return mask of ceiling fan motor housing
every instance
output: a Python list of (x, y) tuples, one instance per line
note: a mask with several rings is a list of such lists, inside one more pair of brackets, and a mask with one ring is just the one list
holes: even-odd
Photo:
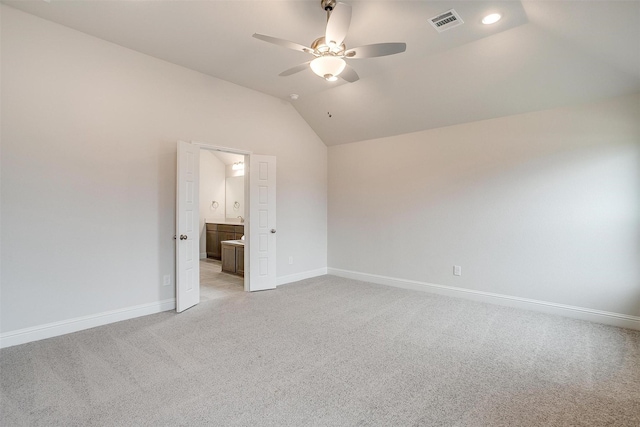
[(336, 0), (321, 0), (321, 6), (326, 12), (332, 11), (336, 4), (337, 3)]
[(346, 49), (344, 42), (339, 45), (331, 45), (327, 44), (324, 36), (323, 36), (316, 39), (311, 45), (311, 49), (313, 49), (315, 54), (319, 56), (331, 55), (336, 56), (343, 56)]

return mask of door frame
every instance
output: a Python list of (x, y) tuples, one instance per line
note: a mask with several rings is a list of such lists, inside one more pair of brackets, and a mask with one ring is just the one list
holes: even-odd
[[(251, 228), (250, 203), (250, 188), (249, 183), (250, 157), (253, 153), (250, 151), (227, 147), (219, 146), (197, 141), (190, 141), (191, 144), (201, 149), (199, 150), (218, 151), (241, 155), (245, 156), (244, 164), (245, 168), (244, 190), (245, 216), (244, 226), (245, 228), (245, 236), (249, 236), (250, 226)], [(245, 238), (245, 260), (244, 291), (248, 292), (250, 289), (250, 262), (251, 246), (248, 238)], [(200, 180), (200, 176), (198, 175), (197, 179)], [(198, 284), (200, 280), (198, 276)]]

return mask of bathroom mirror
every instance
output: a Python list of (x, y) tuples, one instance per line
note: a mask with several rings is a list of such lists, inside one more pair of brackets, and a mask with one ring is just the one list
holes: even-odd
[(226, 216), (227, 220), (235, 221), (239, 221), (238, 216), (245, 217), (244, 200), (244, 176), (238, 176), (234, 177), (228, 177), (225, 181), (225, 194)]

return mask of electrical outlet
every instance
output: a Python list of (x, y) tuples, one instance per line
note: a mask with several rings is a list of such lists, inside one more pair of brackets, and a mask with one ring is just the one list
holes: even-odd
[(293, 260), (293, 256), (289, 256), (288, 264), (291, 265), (292, 265), (294, 261)]
[(164, 275), (163, 280), (163, 286), (170, 286), (171, 282), (171, 276), (169, 275)]
[(457, 276), (461, 276), (461, 266), (454, 265), (453, 272), (454, 275)]

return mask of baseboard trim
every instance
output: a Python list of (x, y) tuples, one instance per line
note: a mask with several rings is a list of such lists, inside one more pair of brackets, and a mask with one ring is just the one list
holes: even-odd
[(207, 258), (207, 254), (208, 253), (204, 252), (199, 254), (200, 258), (201, 259), (205, 259)]
[(317, 269), (280, 277), (276, 278), (276, 286), (282, 285), (295, 282), (306, 279), (321, 276), (327, 274), (327, 267), (323, 268)]
[(328, 274), (346, 278), (390, 286), (432, 293), (471, 300), (524, 309), (558, 315), (566, 317), (595, 322), (625, 328), (640, 330), (640, 317), (586, 308), (506, 295), (422, 282), (333, 268), (327, 268)]
[(173, 298), (166, 300), (134, 306), (66, 320), (27, 328), (0, 334), (0, 348), (4, 348), (66, 334), (104, 325), (147, 315), (175, 309), (177, 301)]

